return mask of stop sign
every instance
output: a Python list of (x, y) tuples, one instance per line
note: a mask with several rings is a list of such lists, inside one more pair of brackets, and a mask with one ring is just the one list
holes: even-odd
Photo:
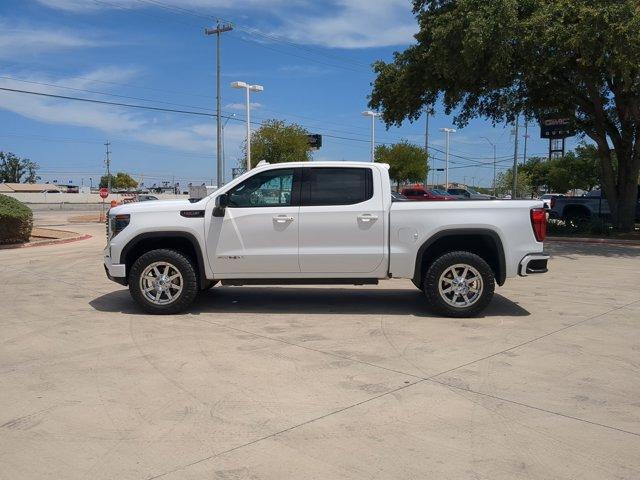
[(99, 189), (99, 194), (102, 199), (103, 199), (107, 198), (109, 194), (108, 189), (103, 187)]

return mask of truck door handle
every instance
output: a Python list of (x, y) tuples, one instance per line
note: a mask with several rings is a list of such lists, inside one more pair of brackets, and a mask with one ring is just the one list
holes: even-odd
[(284, 223), (291, 222), (295, 220), (295, 218), (291, 216), (282, 215), (278, 215), (273, 217), (274, 222), (279, 223)]
[(369, 214), (362, 214), (358, 216), (358, 220), (364, 222), (369, 222), (374, 221), (378, 219), (378, 217), (377, 215)]

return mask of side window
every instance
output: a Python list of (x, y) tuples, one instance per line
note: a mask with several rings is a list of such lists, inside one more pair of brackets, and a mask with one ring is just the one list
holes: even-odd
[(317, 168), (303, 168), (303, 193), (302, 204), (306, 206), (337, 205), (347, 205), (361, 203), (373, 197), (373, 182), (371, 168), (349, 168), (317, 167)]
[(267, 171), (254, 175), (237, 186), (228, 193), (229, 197), (229, 207), (261, 207), (284, 206), (291, 206), (293, 189), (294, 169), (278, 169)]

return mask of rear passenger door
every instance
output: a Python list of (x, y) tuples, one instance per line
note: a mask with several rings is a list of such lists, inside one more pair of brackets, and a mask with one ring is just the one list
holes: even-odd
[[(302, 181), (299, 235), (299, 260), (301, 273), (365, 274), (376, 270), (384, 259), (384, 236), (385, 222), (379, 174), (368, 167), (308, 167), (302, 169)], [(378, 185), (374, 187), (374, 176)]]

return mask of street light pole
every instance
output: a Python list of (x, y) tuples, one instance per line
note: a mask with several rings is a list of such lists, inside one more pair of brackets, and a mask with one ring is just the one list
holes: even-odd
[(449, 156), (450, 138), (450, 134), (456, 132), (456, 130), (451, 128), (441, 128), (440, 131), (445, 133), (446, 138), (445, 161), (445, 189), (449, 189)]
[(519, 124), (519, 115), (517, 115), (515, 121), (515, 127), (514, 156), (512, 174), (512, 199), (517, 199), (518, 168), (518, 146)]
[(366, 117), (371, 117), (371, 161), (375, 163), (375, 119), (380, 116), (380, 113), (375, 112), (371, 111), (365, 111), (361, 114)]
[(262, 92), (265, 88), (260, 85), (250, 85), (245, 82), (237, 81), (230, 84), (232, 87), (238, 89), (245, 89), (246, 93), (246, 171), (251, 170), (251, 130), (250, 123), (251, 125), (250, 114), (250, 92)]
[(233, 30), (232, 24), (221, 24), (219, 20), (217, 22), (216, 28), (206, 28), (204, 31), (205, 35), (216, 35), (217, 44), (216, 47), (216, 90), (217, 134), (217, 183), (222, 186), (224, 174), (222, 160), (222, 142), (221, 138), (222, 134), (221, 117), (221, 65), (220, 42), (220, 34), (226, 32)]
[(491, 140), (486, 137), (481, 137), (483, 138), (489, 142), (493, 149), (493, 195), (496, 196), (496, 146)]

